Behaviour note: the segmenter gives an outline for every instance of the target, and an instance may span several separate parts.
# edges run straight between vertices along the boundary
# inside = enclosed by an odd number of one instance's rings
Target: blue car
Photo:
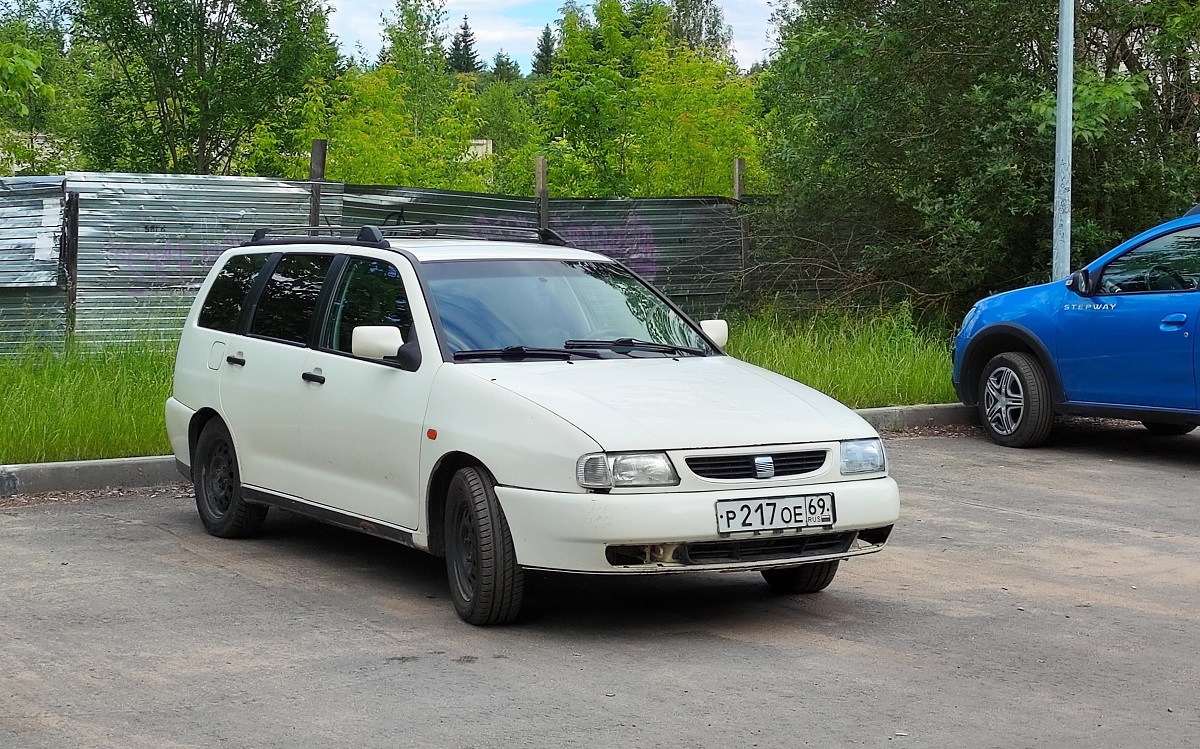
[[[1184,216],[1139,234],[1071,275],[1069,279],[998,294],[979,301],[967,314],[955,342],[953,384],[962,403],[978,406],[981,423],[992,441],[1010,447],[1036,447],[1048,438],[1056,413],[1138,420],[1156,435],[1183,435],[1200,425],[1200,405],[1197,398],[1197,323],[1200,313],[1200,205]]]

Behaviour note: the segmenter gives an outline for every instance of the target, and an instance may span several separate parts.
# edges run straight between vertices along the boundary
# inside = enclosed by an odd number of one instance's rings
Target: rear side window
[[[224,265],[211,287],[202,307],[198,320],[199,326],[226,332],[234,332],[247,297],[259,272],[269,256],[265,254],[235,255]]]
[[[333,259],[331,255],[290,254],[284,256],[276,266],[258,302],[249,332],[254,335],[302,344],[306,342],[312,319],[324,279]]]

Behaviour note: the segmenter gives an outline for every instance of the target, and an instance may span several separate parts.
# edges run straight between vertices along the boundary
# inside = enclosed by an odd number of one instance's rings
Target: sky
[[[503,50],[520,65],[523,73],[528,73],[535,46],[544,26],[557,20],[563,0],[446,0],[447,34],[460,27],[464,13],[473,32],[481,61],[489,65],[497,51]],[[359,57],[359,46],[368,60],[373,60],[380,47],[381,14],[394,9],[394,0],[329,0],[335,11],[331,18],[331,30],[338,38],[344,53]],[[732,27],[735,52],[740,68],[748,68],[756,61],[764,58],[769,47],[769,16],[771,11],[767,0],[719,0],[727,23]]]

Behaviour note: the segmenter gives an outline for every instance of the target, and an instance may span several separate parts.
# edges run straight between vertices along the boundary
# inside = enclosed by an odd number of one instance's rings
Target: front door
[[[1057,342],[1059,370],[1068,402],[1171,409],[1193,409],[1197,408],[1194,345],[1200,311],[1200,228],[1190,228],[1154,238],[1113,259],[1098,272],[1093,296],[1085,298],[1066,292],[1059,315]]]
[[[297,405],[305,414],[305,440],[308,446],[309,482],[303,497],[317,504],[410,529],[419,528],[421,487],[419,481],[420,452],[424,438],[423,419],[433,379],[441,359],[429,318],[419,293],[410,299],[406,289],[419,289],[415,274],[407,260],[392,253],[389,258],[351,257],[334,285],[328,313],[320,332],[319,346],[308,353],[304,370],[321,381],[310,385]],[[417,372],[404,371],[391,363],[354,357],[351,344],[353,328],[357,326],[395,325],[407,342],[415,335],[425,354]]]

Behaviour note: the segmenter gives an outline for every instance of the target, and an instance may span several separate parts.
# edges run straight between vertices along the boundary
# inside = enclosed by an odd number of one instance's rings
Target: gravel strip
[[[18,495],[0,499],[0,510],[36,506],[54,503],[67,504],[102,498],[116,498],[141,499],[165,497],[178,498],[192,498],[191,486],[186,484],[151,487],[127,488],[112,488],[100,490],[69,491],[38,494]]]

